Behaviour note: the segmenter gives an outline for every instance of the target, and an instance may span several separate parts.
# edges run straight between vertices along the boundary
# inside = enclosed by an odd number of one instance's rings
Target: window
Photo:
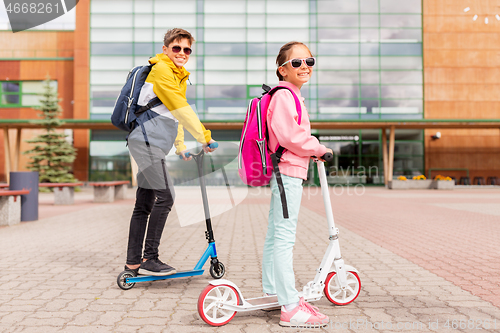
[[[0,107],[4,108],[19,107],[32,107],[40,105],[39,98],[40,100],[40,95],[43,91],[43,81],[2,81],[0,84]],[[51,85],[57,92],[57,81],[52,81]]]

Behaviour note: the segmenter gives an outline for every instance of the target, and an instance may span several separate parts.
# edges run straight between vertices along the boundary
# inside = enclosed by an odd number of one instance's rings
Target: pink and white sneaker
[[[311,305],[305,301],[303,297],[299,300],[299,305],[288,313],[283,305],[280,319],[279,326],[292,327],[319,328],[328,325],[329,321],[329,317],[320,313],[318,308]]]

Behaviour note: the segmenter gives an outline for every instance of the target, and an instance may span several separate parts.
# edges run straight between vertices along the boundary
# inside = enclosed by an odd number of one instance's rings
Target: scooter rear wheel
[[[239,297],[237,291],[232,287],[228,285],[220,285],[216,286],[212,285],[208,285],[201,293],[198,300],[198,312],[201,318],[208,324],[212,326],[221,326],[226,324],[231,321],[237,312],[219,308],[219,305],[224,304],[239,305]]]
[[[126,278],[129,278],[136,277],[136,276],[133,272],[125,270],[118,275],[117,279],[117,283],[120,288],[124,290],[128,290],[134,287],[135,286],[135,282],[133,283],[126,283]]]
[[[360,292],[361,288],[361,284],[360,279],[357,273],[353,271],[346,271],[347,279],[347,286],[345,290],[341,290],[340,284],[336,275],[336,272],[331,272],[329,273],[325,282],[324,292],[329,301],[337,305],[341,306],[346,305],[354,301],[358,296]]]

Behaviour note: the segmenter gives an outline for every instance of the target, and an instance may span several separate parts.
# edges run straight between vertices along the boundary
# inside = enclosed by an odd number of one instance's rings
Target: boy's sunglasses
[[[178,53],[180,52],[182,48],[179,46],[174,46],[173,45],[172,50],[174,53]],[[187,47],[183,49],[184,53],[184,54],[189,55],[192,53],[192,49]]]
[[[285,66],[286,64],[290,62],[291,66],[294,68],[300,68],[303,61],[308,67],[312,67],[314,66],[316,61],[314,57],[308,57],[310,58],[300,59],[292,59],[287,61],[280,66],[281,67]]]

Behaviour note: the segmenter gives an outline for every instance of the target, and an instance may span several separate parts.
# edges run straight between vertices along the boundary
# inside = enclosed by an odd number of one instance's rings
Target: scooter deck
[[[187,277],[201,275],[205,272],[204,271],[203,269],[201,270],[197,270],[181,271],[174,274],[163,276],[140,275],[136,277],[128,278],[126,279],[126,283],[133,283],[142,282],[153,281],[170,279],[183,277]]]
[[[249,299],[245,299],[245,301],[246,301],[253,306],[257,306],[267,304],[275,306],[278,306],[278,300],[277,296],[265,296],[267,297],[262,297]]]

